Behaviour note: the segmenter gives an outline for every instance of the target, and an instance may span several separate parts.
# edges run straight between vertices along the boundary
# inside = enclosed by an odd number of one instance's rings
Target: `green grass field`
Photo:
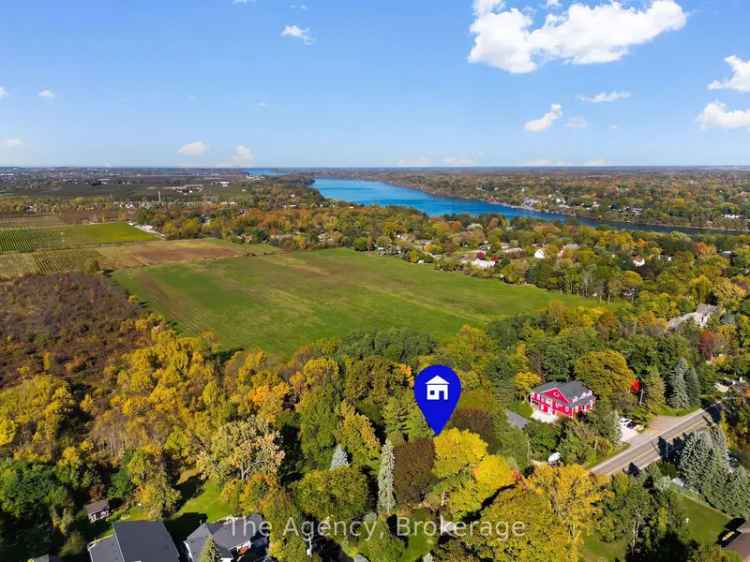
[[[0,231],[0,252],[31,252],[39,250],[52,250],[77,248],[101,245],[153,240],[157,238],[125,223],[105,223],[103,224],[77,225],[69,225],[56,227],[9,229]]]
[[[176,323],[183,332],[194,334],[208,329],[217,334],[224,348],[258,348],[288,354],[303,344],[322,338],[345,335],[357,330],[401,326],[428,332],[439,338],[454,335],[465,324],[482,325],[495,318],[541,308],[553,300],[582,305],[594,302],[528,287],[507,286],[497,281],[472,278],[462,274],[436,271],[425,265],[413,265],[397,259],[374,256],[345,249],[313,251],[116,271],[114,278],[155,310]]]
[[[732,518],[681,493],[678,496],[678,503],[682,509],[687,519],[690,538],[701,544],[708,545],[715,544]],[[613,543],[604,543],[595,533],[586,538],[583,551],[583,558],[585,562],[599,562],[615,560],[625,560],[627,548],[627,541],[623,540]]]

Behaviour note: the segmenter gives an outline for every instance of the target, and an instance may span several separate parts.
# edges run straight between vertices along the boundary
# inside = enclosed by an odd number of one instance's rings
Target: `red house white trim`
[[[596,399],[592,391],[578,381],[560,383],[554,382],[544,384],[533,389],[530,394],[529,401],[532,407],[543,413],[551,415],[560,415],[568,417],[573,417],[579,414],[586,414],[593,409]]]

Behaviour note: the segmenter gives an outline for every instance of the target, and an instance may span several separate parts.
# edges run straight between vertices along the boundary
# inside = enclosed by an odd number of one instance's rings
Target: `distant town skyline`
[[[0,31],[0,166],[368,167],[565,166],[749,166],[750,160],[750,44],[746,29],[750,8],[744,0],[620,0],[465,0],[438,4],[422,0],[361,2],[244,0],[132,0],[126,4],[82,2],[72,5],[43,0],[5,5]]]

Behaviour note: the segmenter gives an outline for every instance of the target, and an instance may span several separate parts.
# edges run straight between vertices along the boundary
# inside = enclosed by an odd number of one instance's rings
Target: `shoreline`
[[[512,209],[546,215],[548,219],[540,217],[536,220],[547,220],[551,222],[558,220],[562,222],[567,218],[596,223],[587,225],[595,228],[600,226],[607,228],[654,232],[664,234],[673,231],[682,232],[686,234],[727,235],[750,235],[750,228],[746,230],[741,230],[716,227],[652,223],[632,222],[625,220],[611,220],[576,214],[572,212],[540,210],[501,201],[475,198],[460,197],[426,189],[422,186],[413,185],[408,182],[387,180],[375,177],[368,177],[316,175],[311,186],[315,189],[314,181],[329,179],[351,181],[363,181],[378,182],[427,194],[432,196],[459,201],[476,202],[500,206]]]

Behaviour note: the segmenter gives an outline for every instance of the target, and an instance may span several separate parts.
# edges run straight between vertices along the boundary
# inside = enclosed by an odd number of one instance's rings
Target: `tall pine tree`
[[[396,504],[394,492],[394,474],[395,464],[394,449],[390,439],[386,439],[381,451],[380,466],[378,476],[378,512],[381,514],[389,514],[393,512]]]
[[[669,406],[679,409],[688,408],[691,403],[690,397],[688,393],[687,385],[685,377],[687,369],[686,364],[682,364],[680,360],[670,374],[669,381],[669,393],[668,402]]]

